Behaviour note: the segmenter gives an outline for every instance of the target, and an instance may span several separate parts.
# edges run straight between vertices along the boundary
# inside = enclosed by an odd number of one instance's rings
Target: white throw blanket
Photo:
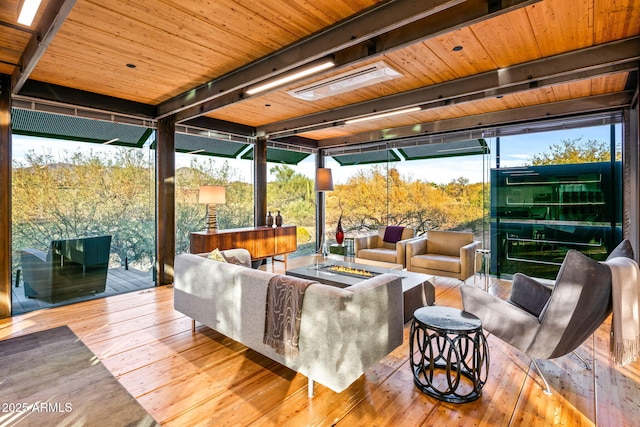
[[[612,272],[612,326],[610,340],[610,354],[613,361],[618,365],[624,365],[635,361],[640,355],[640,277],[638,265],[632,258],[617,257],[605,262]]]

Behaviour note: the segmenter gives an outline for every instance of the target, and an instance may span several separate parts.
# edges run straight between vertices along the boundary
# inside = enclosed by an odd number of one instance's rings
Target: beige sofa
[[[384,237],[387,226],[380,226],[376,234],[372,234],[367,236],[362,236],[354,238],[355,257],[360,258],[389,263],[400,264],[406,267],[406,259],[405,250],[407,241],[415,237],[415,229],[406,226],[402,232],[401,240],[395,243],[385,242]]]
[[[383,274],[344,289],[314,282],[307,288],[302,306],[298,356],[291,358],[285,357],[263,342],[267,287],[273,273],[249,268],[250,254],[243,249],[221,252],[227,257],[232,256],[243,265],[215,261],[193,254],[181,254],[175,257],[174,272],[174,306],[176,310],[309,378],[309,396],[313,394],[313,380],[337,392],[341,392],[362,375],[364,371],[379,361],[403,342],[403,300],[401,279],[396,276]]]
[[[457,278],[464,281],[474,274],[474,268],[475,250],[481,248],[481,242],[473,240],[473,233],[469,232],[438,231],[433,230],[428,232],[427,236],[408,241],[406,247],[406,265],[408,271]]]

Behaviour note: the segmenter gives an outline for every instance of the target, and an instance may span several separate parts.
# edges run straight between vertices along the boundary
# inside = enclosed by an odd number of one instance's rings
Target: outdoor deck
[[[61,306],[84,301],[116,295],[154,287],[155,283],[152,279],[152,272],[145,272],[129,268],[119,267],[109,269],[108,272],[105,292],[88,295],[54,303],[50,303],[42,300],[31,298],[27,298],[24,293],[24,287],[21,281],[18,287],[12,287],[12,311],[13,315],[25,313],[30,311]]]

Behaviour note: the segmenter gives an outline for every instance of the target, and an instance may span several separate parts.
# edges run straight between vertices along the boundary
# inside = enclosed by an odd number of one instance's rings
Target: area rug
[[[10,425],[31,426],[63,425],[76,426],[154,426],[158,424],[112,375],[93,353],[79,339],[67,326],[56,328],[0,341],[0,426]]]

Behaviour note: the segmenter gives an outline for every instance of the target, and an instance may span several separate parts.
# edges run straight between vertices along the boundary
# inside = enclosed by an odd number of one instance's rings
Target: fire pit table
[[[292,276],[316,281],[325,284],[345,288],[377,275],[386,273],[402,277],[402,283],[404,306],[403,314],[405,323],[412,319],[414,311],[423,306],[432,305],[435,301],[435,289],[431,281],[433,276],[378,266],[342,261],[336,259],[326,258],[307,266],[287,270],[286,274]]]

